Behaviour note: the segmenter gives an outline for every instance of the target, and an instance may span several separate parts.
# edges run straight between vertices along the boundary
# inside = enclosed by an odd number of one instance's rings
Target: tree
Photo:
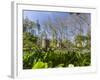
[[[90,22],[91,24],[90,19],[90,14],[82,13],[70,13],[70,15],[74,21],[74,23],[78,25],[79,26],[74,27],[77,29],[77,33],[79,34],[83,34],[84,30],[84,28],[88,28],[86,29],[90,30]]]
[[[56,47],[57,43],[57,39],[58,33],[57,35],[57,30],[56,26],[52,23],[51,19],[48,17],[48,20],[45,22],[44,23],[45,32],[49,35],[47,36],[51,36],[51,41],[52,47]]]
[[[23,35],[23,50],[33,51],[32,50],[32,49],[36,49],[38,46],[36,44],[38,38],[37,37],[32,35],[32,34],[28,32],[24,32]]]
[[[23,32],[28,32],[30,30],[34,27],[36,27],[36,23],[35,22],[28,19],[28,18],[27,16],[24,20],[23,18]]]

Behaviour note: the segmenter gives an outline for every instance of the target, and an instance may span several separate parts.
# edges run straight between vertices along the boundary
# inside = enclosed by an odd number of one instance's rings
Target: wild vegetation
[[[33,69],[50,68],[67,67],[75,67],[80,66],[78,67],[86,66],[90,66],[91,64],[91,35],[89,17],[90,19],[90,14],[86,13],[68,13],[69,17],[69,18],[62,19],[60,16],[56,16],[54,21],[49,17],[47,18],[49,19],[43,22],[45,23],[41,24],[39,22],[39,20],[38,20],[35,22],[28,19],[28,17],[23,19],[23,69]],[[42,30],[41,28],[42,26]]]

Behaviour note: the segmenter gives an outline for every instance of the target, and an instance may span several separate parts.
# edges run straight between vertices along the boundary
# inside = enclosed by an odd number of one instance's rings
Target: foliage
[[[51,20],[52,19],[47,20],[47,21],[44,26],[45,29],[44,30],[40,28],[38,29],[40,30],[36,29],[36,23],[32,21],[31,21],[26,18],[24,21],[23,26],[23,69],[33,69],[50,68],[68,67],[74,67],[81,66],[79,67],[86,66],[90,66],[91,64],[91,36],[90,32],[85,33],[85,35],[83,35],[83,31],[80,22],[80,19],[77,21],[79,21],[80,26],[77,28],[74,29],[77,29],[78,30],[73,30],[74,28],[72,27],[70,27],[72,29],[67,29],[70,28],[66,26],[66,22],[59,18],[56,19],[58,20],[54,20],[58,23],[58,25],[54,25]],[[72,33],[74,34],[70,37],[74,39],[72,39],[71,40],[68,34],[70,30],[72,30],[70,33]],[[81,14],[78,14],[79,18],[81,17],[79,15]],[[38,22],[39,27],[41,27],[39,23]],[[36,33],[35,30],[38,31]],[[32,32],[33,30],[33,34]]]
[[[26,17],[23,21],[23,32],[25,32],[30,29],[33,29],[31,28],[36,26],[35,22],[32,21],[27,18]]]
[[[24,32],[23,35],[23,46],[24,50],[28,50],[31,51],[33,49],[37,48],[36,41],[37,43],[37,37],[36,37],[30,33],[26,32]]]
[[[68,64],[73,64],[75,66],[89,66],[91,62],[90,59],[91,58],[90,55],[90,51],[87,50],[83,51],[85,50],[80,51],[79,49],[79,51],[75,50],[71,51],[64,50],[60,51],[62,50],[52,49],[51,48],[46,51],[45,49],[38,49],[37,51],[33,51],[31,54],[33,55],[24,55],[24,62],[23,60],[24,64],[25,64],[24,66],[24,68],[28,67],[27,68],[27,69],[31,69],[31,68],[35,69],[36,68],[45,68],[49,67],[47,68],[60,67],[67,67],[70,65]],[[27,66],[25,66],[25,65],[29,65]]]
[[[39,61],[35,63],[32,68],[33,69],[46,68],[48,68],[48,64],[41,61]]]

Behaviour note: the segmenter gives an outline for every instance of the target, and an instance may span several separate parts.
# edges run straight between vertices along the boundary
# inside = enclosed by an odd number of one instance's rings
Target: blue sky
[[[58,16],[62,18],[66,17],[66,19],[69,15],[69,13],[65,12],[56,12],[42,11],[30,11],[32,10],[28,11],[30,10],[25,10],[24,13],[24,20],[27,16],[29,20],[30,19],[32,21],[36,22],[38,19],[41,25],[44,21],[48,20],[48,16],[52,21],[56,21],[53,19],[55,19],[57,15]]]
[[[76,26],[76,24],[75,26],[73,22],[70,21],[76,20],[73,18],[75,17],[73,17],[68,13],[70,12],[61,12],[47,11],[38,11],[28,10],[24,10],[23,12],[23,16],[24,20],[26,17],[30,20],[35,22],[35,24],[38,19],[40,25],[43,26],[46,21],[48,21],[48,19],[49,17],[53,24],[56,24],[56,26],[62,27],[58,25],[60,24],[58,23],[56,23],[56,18],[59,17],[60,17],[60,19],[64,21],[65,20],[69,21],[68,20],[71,22],[69,28],[69,29],[64,31],[68,31],[69,34],[71,34],[70,30],[70,27],[74,26],[72,27]],[[87,30],[89,26],[87,26],[87,25],[84,21],[82,22],[81,22],[81,27],[83,27],[84,33],[82,34],[86,34]],[[87,23],[88,21],[90,25],[91,20],[90,22],[91,18],[89,13],[83,14],[85,13],[81,13],[86,16],[87,16]],[[79,28],[80,24],[78,23],[77,22],[77,28],[78,26]],[[67,25],[67,23],[64,24]],[[77,21],[78,21],[77,19],[76,23]],[[71,36],[70,37],[71,39]]]

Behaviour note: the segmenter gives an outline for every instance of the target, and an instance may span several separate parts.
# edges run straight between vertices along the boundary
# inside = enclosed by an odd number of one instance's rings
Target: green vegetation
[[[27,18],[26,17],[23,21],[23,69],[34,69],[51,68],[68,67],[77,67],[90,66],[91,64],[91,34],[90,28],[89,17],[90,17],[88,13],[87,14],[83,13],[68,13],[66,14],[70,17],[66,18],[66,17],[62,19],[61,17],[55,15],[54,19],[53,21],[48,17],[44,22],[43,24],[41,21],[42,25],[40,25],[38,19],[37,22],[32,21]],[[56,22],[53,22],[54,20]]]
[[[73,44],[70,42],[70,44],[69,43],[68,41],[66,41],[62,44],[70,45],[74,45],[73,46],[69,46],[68,50],[67,48],[63,48],[63,45],[62,48],[49,47],[47,48],[38,47],[36,44],[36,42],[38,38],[29,33],[24,32],[26,33],[23,34],[24,38],[23,36],[24,40],[23,38],[24,42],[23,55],[23,68],[26,69],[32,69],[47,68],[63,67],[69,67],[69,64],[73,64],[75,66],[73,67],[80,66],[89,66],[91,62],[91,56],[90,52],[91,53],[90,49],[86,48],[90,45],[88,42],[88,38],[89,40],[88,36],[76,36],[75,40],[75,44]],[[85,39],[86,41],[85,40],[86,45],[81,44],[84,42]]]

